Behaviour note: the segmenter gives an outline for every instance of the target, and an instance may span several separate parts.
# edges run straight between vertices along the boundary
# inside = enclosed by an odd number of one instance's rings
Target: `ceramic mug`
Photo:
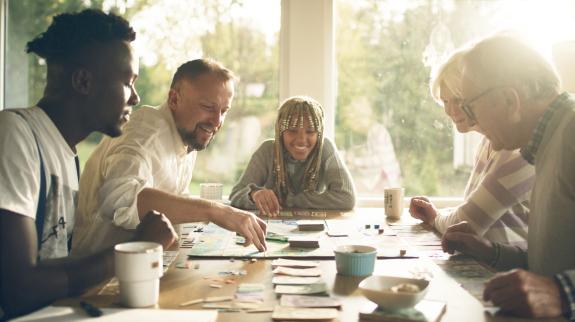
[[[163,273],[163,248],[161,244],[150,242],[139,242],[128,242],[115,245],[115,273],[119,282],[120,296],[121,303],[125,306],[130,307],[142,307],[153,306],[158,302],[159,294],[159,280]]]
[[[404,188],[384,188],[384,201],[385,215],[392,219],[398,219],[401,217],[403,210],[403,206]]]

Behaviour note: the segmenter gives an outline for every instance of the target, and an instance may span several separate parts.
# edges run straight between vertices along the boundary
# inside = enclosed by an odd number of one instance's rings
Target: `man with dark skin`
[[[138,70],[137,60],[133,56],[130,44],[135,38],[135,32],[123,18],[95,10],[86,10],[79,13],[57,15],[48,30],[27,44],[27,52],[35,53],[47,62],[47,82],[43,96],[35,107],[0,112],[0,227],[0,307],[5,313],[0,312],[0,320],[24,314],[62,298],[79,294],[114,275],[114,255],[112,247],[89,257],[67,258],[74,223],[75,197],[78,187],[77,159],[75,145],[96,130],[113,137],[122,134],[121,126],[127,119],[133,105],[140,101],[134,86]],[[170,222],[162,215],[151,211],[142,219],[134,239],[157,242],[168,248],[177,238]],[[43,218],[40,225],[35,218]]]

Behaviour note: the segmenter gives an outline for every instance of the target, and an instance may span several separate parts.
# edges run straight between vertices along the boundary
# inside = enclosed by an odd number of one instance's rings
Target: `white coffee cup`
[[[150,242],[128,242],[115,245],[115,273],[119,282],[120,296],[121,303],[125,306],[130,307],[142,307],[153,306],[158,302],[159,294],[159,280],[163,273],[163,248],[161,244]]]
[[[200,197],[204,199],[215,200],[222,200],[223,192],[223,184],[219,183],[201,183],[200,186]]]
[[[404,188],[384,188],[384,201],[385,215],[392,219],[398,219],[401,217],[403,210],[403,204]]]

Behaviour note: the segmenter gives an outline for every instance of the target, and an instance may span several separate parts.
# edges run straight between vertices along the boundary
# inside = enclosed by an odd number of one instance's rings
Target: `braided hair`
[[[276,179],[275,187],[276,193],[283,202],[290,188],[287,182],[288,180],[285,165],[285,157],[288,152],[284,146],[282,138],[283,132],[291,128],[304,127],[304,118],[307,118],[312,129],[318,133],[318,139],[316,144],[312,151],[305,161],[305,169],[303,187],[305,192],[316,191],[319,180],[319,174],[323,147],[324,117],[324,112],[322,106],[315,100],[309,97],[301,96],[294,96],[284,101],[279,108],[275,129],[274,158],[274,175]]]

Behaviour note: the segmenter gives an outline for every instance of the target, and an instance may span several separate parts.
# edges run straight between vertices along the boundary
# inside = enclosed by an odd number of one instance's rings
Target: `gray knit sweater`
[[[303,209],[350,210],[355,206],[355,189],[349,172],[339,155],[334,144],[329,139],[324,138],[319,184],[317,191],[305,192],[300,184],[305,170],[305,161],[297,161],[288,156],[285,161],[286,169],[292,189],[290,190],[282,207],[287,208]],[[253,155],[245,171],[238,182],[234,187],[229,197],[233,206],[244,209],[257,209],[256,205],[250,200],[249,195],[251,191],[263,189],[274,189],[276,179],[273,173],[274,139],[270,139],[263,142]]]

